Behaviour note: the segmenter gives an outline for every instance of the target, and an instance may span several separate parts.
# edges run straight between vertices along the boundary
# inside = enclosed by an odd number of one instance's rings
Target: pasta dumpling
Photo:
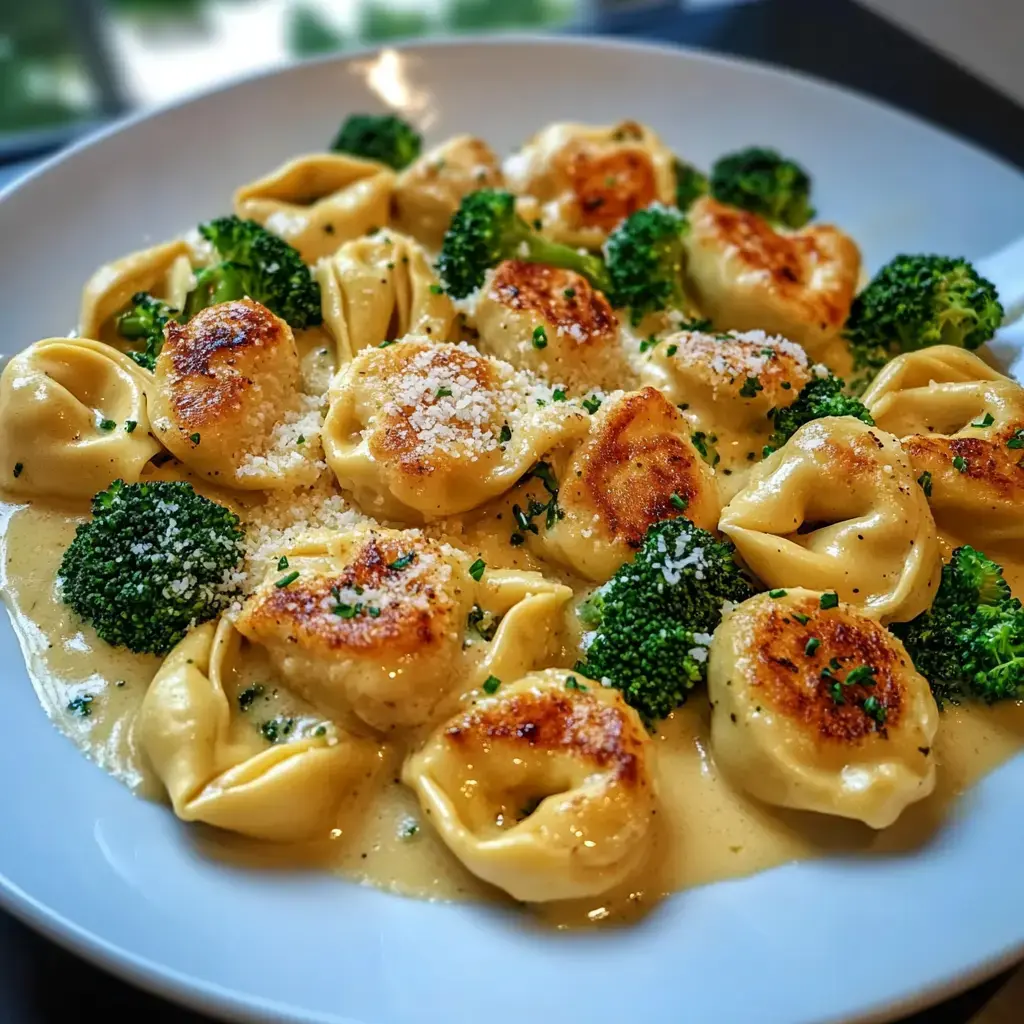
[[[836,591],[842,599],[863,608],[866,614],[888,621],[908,621],[930,606],[940,574],[941,558],[935,524],[926,497],[897,438],[852,417],[832,417],[809,422],[752,471],[746,485],[723,510],[719,525],[760,580],[772,588],[803,586]]]
[[[935,786],[936,764],[931,749],[938,725],[938,711],[927,681],[916,670],[902,643],[880,624],[846,603],[825,608],[819,592],[798,588],[780,596],[758,595],[727,611],[712,640],[709,653],[708,689],[712,706],[711,741],[715,762],[734,784],[766,803],[857,819],[878,830],[892,824],[906,806],[927,796]]]
[[[290,326],[251,298],[214,305],[196,314],[184,325],[170,320],[165,329],[166,341],[157,360],[150,404],[156,436],[186,466],[216,483],[242,489],[289,488],[313,482],[319,474],[313,445],[297,444],[302,418],[299,356]]]
[[[324,321],[335,341],[339,363],[345,363],[364,348],[376,347],[383,341],[393,341],[410,333],[423,335],[434,341],[448,340],[453,335],[456,313],[450,298],[440,291],[436,276],[422,247],[412,239],[389,230],[343,244],[334,255],[318,262],[315,273],[321,289]]]
[[[795,232],[780,233],[758,215],[723,204],[707,196],[698,199],[688,211],[691,228],[684,238],[687,260],[685,275],[690,292],[703,313],[719,328],[743,331],[762,329],[799,343],[813,360],[824,360],[830,342],[837,336],[848,316],[860,273],[860,254],[854,242],[838,229],[827,225],[812,225]]]
[[[117,341],[116,317],[130,302],[136,292],[147,292],[177,310],[183,309],[188,292],[193,287],[192,250],[185,240],[174,240],[124,257],[101,267],[93,274],[83,289],[79,315],[78,332],[81,337],[105,341]]]
[[[340,371],[331,389],[331,403],[323,434],[327,461],[341,486],[351,492],[364,511],[400,521],[411,522],[467,511],[509,489],[549,448],[587,432],[589,416],[573,403],[553,400],[553,389],[528,373],[486,356],[466,344],[436,344],[423,337],[409,338],[384,348],[366,349]]]
[[[14,494],[89,498],[118,478],[137,483],[145,466],[161,450],[151,433],[145,393],[151,376],[127,357],[104,343],[77,339],[50,339],[38,342],[11,359],[0,378],[0,470],[4,475],[4,488]]]
[[[598,249],[612,229],[626,216],[655,202],[673,205],[675,198],[674,156],[651,128],[633,121],[624,121],[609,127],[557,122],[546,127],[505,161],[503,170],[511,191],[531,196],[539,202],[543,233],[565,244]]]
[[[167,791],[176,815],[184,821],[198,821],[260,839],[295,842],[327,833],[341,804],[378,767],[378,752],[375,742],[350,735],[315,713],[291,716],[287,730],[258,730],[252,722],[234,714],[227,691],[240,657],[241,638],[228,620],[197,626],[172,650],[151,682],[135,721],[135,737]]]
[[[308,264],[336,250],[339,244],[367,233],[371,229],[388,225],[395,177],[391,170],[378,162],[340,154],[314,154],[293,159],[265,177],[236,190],[233,210],[239,217],[254,220],[293,246]]]
[[[618,318],[603,293],[593,288],[588,279],[573,271],[515,259],[502,261],[486,278],[470,314],[470,323],[479,333],[478,345],[481,351],[569,385],[574,392],[632,386],[636,379],[622,346]]]
[[[704,530],[715,531],[721,506],[714,475],[692,444],[689,427],[677,409],[658,391],[651,387],[607,399],[593,418],[589,435],[579,445],[555,453],[550,459],[558,484],[558,516],[534,533],[526,532],[529,546],[587,579],[604,582],[639,549],[650,526],[663,519],[682,514]],[[535,480],[528,483],[520,500],[544,498]]]
[[[440,726],[422,749],[407,758],[402,780],[413,789],[447,847],[472,873],[523,901],[540,902],[598,895],[626,878],[638,867],[648,850],[656,803],[651,741],[636,712],[625,704],[619,692],[562,669],[548,669],[502,685],[495,695],[481,699]]]
[[[451,218],[467,194],[484,188],[499,189],[504,186],[504,179],[497,156],[483,140],[470,135],[456,135],[422,155],[398,175],[393,202],[395,226],[432,250],[439,250]]]
[[[469,573],[470,560],[464,553],[411,531],[361,527],[287,556],[288,572],[275,571],[244,604],[236,626],[249,639],[264,646],[290,686],[334,720],[384,731],[424,724],[444,697],[485,678],[495,670],[525,672],[556,651],[559,640],[558,612],[572,596],[569,588],[546,581],[537,573],[487,570],[479,581]]]

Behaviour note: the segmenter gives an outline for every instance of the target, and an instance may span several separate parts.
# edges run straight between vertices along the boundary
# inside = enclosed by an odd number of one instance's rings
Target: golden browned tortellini
[[[767,803],[858,819],[879,830],[893,823],[906,806],[927,796],[935,786],[936,765],[931,749],[938,725],[938,711],[927,681],[917,672],[902,643],[880,624],[846,603],[824,608],[821,593],[799,588],[777,597],[760,594],[727,611],[710,645],[708,685],[712,707],[711,742],[716,763],[735,785]]]
[[[566,670],[550,669],[504,683],[492,697],[484,697],[439,727],[422,750],[408,757],[402,778],[414,791],[446,845],[472,873],[523,901],[538,902],[598,895],[630,876],[647,854],[656,800],[650,739],[635,711],[626,705],[619,693]]]
[[[246,299],[210,306],[183,325],[171,320],[165,328],[166,341],[156,362],[155,383],[150,398],[152,420],[156,437],[186,466],[217,484],[244,489],[289,488],[313,482],[321,471],[312,437],[319,431],[319,414],[315,408],[304,408],[300,387],[299,358],[291,328],[258,302]]]
[[[569,270],[514,259],[501,262],[487,277],[469,315],[470,324],[479,332],[478,346],[482,351],[568,385],[573,393],[582,393],[594,388],[611,389],[632,386],[637,381],[622,346],[618,318],[603,293],[593,288],[584,276]]]
[[[161,449],[151,434],[145,394],[151,376],[127,357],[104,343],[78,339],[50,339],[37,342],[11,359],[0,378],[0,467],[4,489],[20,496],[47,495],[84,499],[107,487],[116,478],[135,483],[146,465]]]
[[[335,341],[338,363],[346,363],[360,350],[412,334],[424,335],[434,341],[448,340],[453,334],[456,311],[449,297],[440,291],[437,277],[422,247],[407,236],[387,230],[343,244],[334,255],[318,262],[315,273],[321,289],[324,320]]]
[[[232,710],[240,705],[234,691],[241,658],[241,638],[227,619],[194,628],[169,654],[148,688],[134,726],[135,738],[166,789],[177,817],[187,821],[201,821],[216,827],[271,841],[302,841],[330,829],[340,805],[373,773],[379,761],[375,742],[352,736],[315,712],[294,706],[288,715],[260,728],[251,716]]]
[[[539,529],[525,533],[529,547],[593,581],[605,581],[640,548],[649,526],[663,519],[683,514],[701,528],[716,531],[721,506],[713,473],[691,443],[689,425],[671,403],[654,388],[648,388],[606,399],[594,417],[589,436],[575,447],[556,452],[550,460],[558,485],[558,507],[562,517],[553,517],[550,527],[540,518],[534,520]],[[528,507],[530,500],[545,502],[544,481],[533,478],[516,495],[521,507]]]
[[[1017,383],[991,367],[975,354],[958,347],[942,345],[904,354],[894,359],[879,372],[862,398],[878,426],[900,437],[918,433],[953,433],[966,426],[980,406],[984,412],[989,383],[1018,389]],[[1004,406],[1006,402],[993,399],[997,405]]]
[[[335,250],[343,242],[363,235],[372,228],[387,226],[390,215],[390,204],[395,184],[395,174],[378,162],[341,154],[314,154],[293,159],[265,177],[236,190],[233,209],[238,216],[256,221],[297,249],[308,264]]]
[[[931,604],[942,567],[935,524],[926,497],[897,438],[852,417],[832,417],[809,422],[751,472],[745,486],[723,510],[719,528],[730,537],[755,575],[771,588],[804,587],[837,591],[841,598],[863,608],[866,613],[886,621],[908,621]]]
[[[792,341],[757,330],[716,335],[691,331],[681,331],[666,337],[640,355],[640,375],[643,382],[659,389],[673,403],[682,407],[684,416],[697,428],[733,438],[741,434],[748,442],[746,449],[758,453],[772,428],[769,411],[791,405],[801,389],[811,378],[807,357],[802,347]]]
[[[340,371],[331,389],[331,405],[323,430],[325,456],[340,485],[351,493],[365,512],[407,523],[467,511],[508,490],[551,446],[587,433],[590,418],[577,404],[554,400],[552,386],[499,360],[484,356],[467,344],[436,344],[423,337],[406,339],[384,348],[366,349]]]
[[[127,256],[99,268],[88,281],[83,290],[79,315],[78,333],[82,337],[106,341],[117,341],[116,318],[137,292],[148,292],[178,310],[182,309],[187,295],[194,283],[191,248],[185,240],[174,240]]]
[[[497,157],[485,141],[470,135],[459,135],[451,138],[421,156],[398,175],[393,201],[395,226],[432,250],[439,249],[451,218],[465,195],[484,188],[503,188],[504,180]]]
[[[288,685],[335,721],[386,731],[425,723],[445,696],[481,682],[496,671],[524,673],[554,654],[560,642],[560,610],[571,597],[571,590],[531,572],[485,570],[478,581],[469,571],[471,560],[466,554],[415,532],[365,527],[337,535],[317,550],[309,546],[288,555],[288,569],[272,573],[244,605],[236,626],[248,639],[265,647]]]
[[[624,121],[608,127],[556,122],[542,130],[503,163],[506,180],[512,191],[534,197],[539,202],[543,233],[563,243],[595,249],[601,246],[610,231],[626,216],[655,202],[673,205],[675,196],[674,156],[651,128],[633,121]]]
[[[860,253],[854,242],[838,229],[827,225],[812,225],[795,232],[779,232],[758,215],[726,205],[704,196],[692,205],[688,215],[692,227],[684,239],[687,255],[686,280],[699,309],[720,329],[761,330],[786,337],[802,346],[813,360],[824,360],[829,345],[846,321],[860,274]]]
[[[958,541],[969,543],[994,556],[1015,557],[1024,538],[1024,516],[1020,513],[1024,500],[1024,389],[1010,380],[943,384],[914,392],[903,392],[906,400],[899,405],[906,422],[914,417],[926,431],[901,438],[911,464],[927,494],[937,526]]]

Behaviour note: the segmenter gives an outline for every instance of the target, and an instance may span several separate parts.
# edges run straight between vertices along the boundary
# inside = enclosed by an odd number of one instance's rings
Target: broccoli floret
[[[630,308],[634,325],[647,313],[670,308],[681,308],[684,303],[682,272],[684,259],[683,238],[689,227],[687,220],[678,210],[655,204],[630,215],[611,232],[604,247],[612,289],[611,300],[616,307]]]
[[[261,303],[297,330],[322,323],[320,288],[296,249],[254,221],[228,216],[200,225],[199,231],[215,248],[222,262],[198,272],[196,286],[186,300],[185,319],[190,318],[203,308],[247,296]]]
[[[131,341],[140,341],[143,347],[130,350],[127,354],[139,365],[151,371],[155,369],[155,363],[164,343],[164,327],[167,322],[177,316],[179,311],[172,308],[167,304],[145,292],[139,292],[132,296],[131,303],[117,318],[117,330],[122,337]]]
[[[228,509],[197,494],[187,482],[156,482],[128,484],[118,479],[92,499],[93,518],[80,526],[64,554],[58,574],[64,599],[108,643],[138,652],[167,653],[185,634],[189,627],[217,616],[239,592],[234,573],[242,556],[242,533],[238,517]]]
[[[898,255],[881,269],[853,302],[845,331],[856,368],[877,369],[899,354],[938,344],[945,344],[975,349],[992,337],[1002,322],[1004,312],[993,284],[980,276],[968,260],[931,255]]]
[[[782,446],[801,426],[814,419],[837,416],[853,416],[870,426],[874,426],[874,421],[865,405],[858,399],[844,393],[845,382],[841,378],[830,376],[811,380],[801,390],[796,400],[789,407],[776,409],[771,412],[774,429],[763,451],[765,457]]]
[[[649,724],[661,719],[686,700],[690,690],[706,677],[708,643],[721,618],[723,600],[742,602],[755,591],[734,560],[732,544],[720,542],[682,516],[652,525],[633,561],[622,566],[609,581],[592,594],[579,609],[580,622],[594,633],[588,637],[584,658],[575,668],[593,679],[610,681]]]
[[[772,222],[791,228],[799,228],[808,222],[816,213],[810,202],[811,180],[806,171],[798,164],[767,148],[752,147],[723,157],[714,164],[709,185],[711,193],[720,202],[739,207],[759,215]]]
[[[331,145],[331,150],[381,162],[397,170],[402,170],[420,155],[422,143],[421,137],[410,124],[395,116],[358,114],[347,118]]]
[[[931,608],[908,623],[893,624],[890,628],[904,643],[917,669],[927,678],[938,701],[958,702],[962,697],[973,697],[989,702],[1024,697],[1024,608],[1019,600],[1012,597],[1001,566],[970,546],[962,546],[953,552],[950,562],[943,567],[940,585]]]
[[[514,258],[576,271],[586,277],[593,286],[607,293],[609,288],[606,270],[600,258],[548,240],[533,231],[515,211],[515,198],[511,193],[495,190],[481,190],[465,195],[451,221],[443,241],[437,266],[448,293],[457,298],[465,297],[481,286],[487,270],[504,260]]]
[[[677,159],[674,164],[676,183],[676,203],[680,210],[685,211],[699,198],[709,191],[709,181],[707,175],[691,165]]]

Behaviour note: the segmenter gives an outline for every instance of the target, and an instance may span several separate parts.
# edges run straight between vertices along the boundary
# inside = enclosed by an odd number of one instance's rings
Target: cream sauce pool
[[[525,911],[531,918],[560,928],[619,922],[641,916],[669,892],[758,871],[786,862],[835,854],[877,855],[912,851],[922,846],[942,823],[953,800],[986,773],[1024,747],[1024,702],[993,707],[972,704],[945,710],[933,750],[939,766],[938,787],[929,798],[908,808],[895,825],[879,833],[853,821],[762,806],[744,797],[719,776],[709,750],[709,708],[703,697],[696,697],[664,722],[655,738],[660,795],[655,839],[646,866],[627,884],[594,899],[541,905]],[[133,719],[161,659],[115,649],[98,640],[55,595],[55,578],[61,556],[86,510],[7,505],[3,507],[3,590],[36,693],[47,714],[89,757],[143,798],[163,799],[161,786],[147,765],[133,737]],[[432,899],[486,899],[516,905],[469,874],[422,822],[415,796],[398,781],[404,749],[391,742],[381,747],[379,770],[348,800],[343,817],[320,841],[296,846],[262,843],[199,826],[200,843],[210,855],[264,868],[317,868],[408,895]],[[269,666],[251,648],[233,684],[237,692],[256,681],[265,683],[258,713],[267,718],[289,710],[287,694],[277,692]],[[1024,577],[1020,567],[1007,567],[1007,578],[1019,594]]]

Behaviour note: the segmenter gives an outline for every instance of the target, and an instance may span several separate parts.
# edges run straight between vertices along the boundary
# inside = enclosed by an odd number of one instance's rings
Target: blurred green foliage
[[[347,41],[316,9],[301,3],[290,9],[286,32],[287,36],[286,45],[290,54],[300,57],[305,57],[335,52],[345,48]]]
[[[369,43],[381,43],[429,34],[432,28],[431,21],[428,15],[418,10],[396,7],[385,0],[364,0],[359,9],[357,20],[357,34],[361,41]]]
[[[556,5],[544,0],[451,0],[445,13],[445,23],[456,31],[480,31],[537,26],[560,19],[564,12],[565,5]]]

